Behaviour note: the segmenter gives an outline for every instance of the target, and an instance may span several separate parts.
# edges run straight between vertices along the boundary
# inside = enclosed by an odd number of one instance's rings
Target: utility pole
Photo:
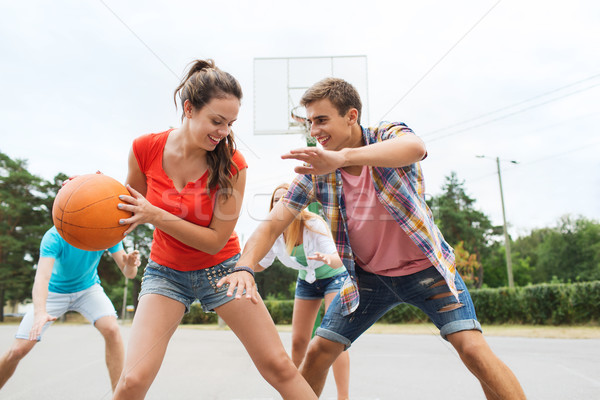
[[[500,191],[501,204],[502,208],[503,224],[503,230],[505,243],[506,261],[508,281],[509,288],[514,288],[514,283],[512,267],[512,259],[511,254],[510,241],[507,229],[506,215],[503,195],[503,191],[501,175],[500,161],[499,157],[495,157],[497,167],[497,171]],[[477,158],[490,158],[480,154]],[[518,161],[508,161],[514,164],[518,164]]]
[[[125,277],[124,292],[123,297],[122,314],[121,320],[121,324],[123,324],[126,318],[127,306],[127,300],[128,294],[127,296],[128,283],[128,279],[129,278]]]

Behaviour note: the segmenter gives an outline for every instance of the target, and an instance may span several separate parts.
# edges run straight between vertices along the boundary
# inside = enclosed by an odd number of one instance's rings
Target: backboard
[[[363,104],[361,118],[361,123],[368,125],[369,118],[368,103],[367,56],[352,56],[308,57],[273,58],[254,58],[254,135],[291,134],[308,134],[306,126],[298,116],[305,116],[305,111],[299,105],[300,100],[305,91],[316,82],[327,77],[336,77],[344,79],[355,86],[359,93]]]

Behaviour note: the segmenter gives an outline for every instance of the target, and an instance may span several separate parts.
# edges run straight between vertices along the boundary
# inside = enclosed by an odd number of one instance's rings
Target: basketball
[[[59,191],[53,203],[52,214],[54,225],[63,239],[73,246],[83,250],[94,251],[104,250],[115,245],[123,239],[123,234],[130,225],[120,225],[119,220],[131,217],[132,213],[118,209],[119,195],[130,195],[127,189],[118,181],[106,175],[100,174],[87,174],[78,176],[66,183]]]

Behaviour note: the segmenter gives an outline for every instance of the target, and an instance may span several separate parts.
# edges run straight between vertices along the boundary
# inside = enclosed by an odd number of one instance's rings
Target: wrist
[[[247,266],[237,266],[232,269],[232,273],[239,272],[243,271],[248,273],[252,275],[253,279],[255,275],[255,274],[253,269]]]
[[[166,221],[173,220],[175,216],[167,211],[164,210],[151,204],[150,203],[151,210],[150,217],[147,222],[155,227],[160,226],[162,221]]]
[[[352,148],[344,148],[338,151],[341,157],[341,165],[337,168],[342,168],[347,167],[352,165],[351,158],[351,156]]]

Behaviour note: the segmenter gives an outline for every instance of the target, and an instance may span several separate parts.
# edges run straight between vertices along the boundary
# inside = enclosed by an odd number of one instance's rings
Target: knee
[[[294,378],[299,372],[285,351],[281,351],[283,352],[271,355],[262,368],[261,372],[267,381],[274,383],[286,382]]]
[[[139,397],[137,395],[145,390],[144,380],[141,376],[134,374],[126,374],[124,371],[120,378],[116,390],[115,394],[115,398],[121,398],[126,399]]]
[[[344,345],[316,336],[310,343],[308,347],[304,363],[308,365],[315,363],[326,361],[331,363],[344,351]]]
[[[477,335],[480,336],[477,340],[465,340],[460,342],[455,345],[455,347],[461,358],[465,363],[470,364],[478,364],[485,360],[488,355],[491,354],[491,350],[482,335]]]
[[[20,344],[16,344],[12,346],[11,346],[6,355],[6,359],[10,362],[18,362],[24,358],[29,352],[31,350],[32,346],[24,346]]]
[[[297,336],[293,336],[292,339],[292,350],[294,351],[298,351],[304,353],[306,350],[308,346],[309,342],[309,338],[301,337]]]
[[[112,342],[119,341],[121,340],[121,336],[120,331],[118,326],[115,322],[114,324],[109,324],[98,329],[107,342]]]

